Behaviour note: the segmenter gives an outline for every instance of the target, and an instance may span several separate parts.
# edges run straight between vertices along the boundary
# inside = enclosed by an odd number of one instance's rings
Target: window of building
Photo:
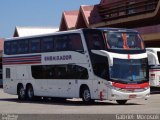
[[[86,68],[80,66],[74,65],[40,65],[36,66],[32,66],[31,68],[32,70],[32,74],[33,78],[38,79],[88,79],[88,72]]]
[[[54,44],[53,37],[46,37],[48,38],[43,38],[42,41],[42,52],[49,52],[54,51]]]
[[[30,40],[30,52],[35,53],[37,53],[41,51],[40,48],[40,39],[34,39]]]

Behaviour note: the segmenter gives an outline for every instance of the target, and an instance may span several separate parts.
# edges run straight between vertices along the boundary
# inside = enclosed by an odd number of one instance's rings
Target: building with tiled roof
[[[75,15],[75,19],[71,19],[74,21],[73,27],[70,29],[87,28],[108,27],[125,28],[131,28],[136,29],[141,33],[143,38],[144,38],[146,45],[147,46],[152,47],[157,46],[155,47],[160,47],[160,0],[101,0],[99,4],[97,5],[89,6],[91,5],[81,5],[76,20],[76,16]],[[66,28],[62,30],[69,30],[70,28]],[[66,23],[66,27],[69,24],[67,23]],[[62,28],[62,23],[61,26]]]
[[[75,27],[78,15],[79,11],[77,10],[73,11],[67,11],[63,12],[61,21],[59,29],[60,31],[64,31],[70,29],[75,29]]]
[[[98,8],[97,7],[99,6],[95,5],[90,6],[88,5],[81,5],[79,10],[78,19],[77,17],[76,28],[75,26],[76,29],[81,28],[86,28],[90,27],[91,24],[96,23],[101,21],[101,19],[98,13],[96,12],[98,12]]]

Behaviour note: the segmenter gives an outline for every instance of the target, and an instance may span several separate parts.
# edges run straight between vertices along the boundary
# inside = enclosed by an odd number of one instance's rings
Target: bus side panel
[[[153,70],[155,71],[150,71],[149,74],[149,78],[150,86],[155,87],[160,87],[160,70]]]
[[[3,66],[3,86],[4,92],[11,94],[12,94],[16,95],[17,93],[17,80],[16,79],[17,75],[17,71],[15,66]]]

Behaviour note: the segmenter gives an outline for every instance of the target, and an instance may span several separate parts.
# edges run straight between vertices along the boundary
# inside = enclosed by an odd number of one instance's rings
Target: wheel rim
[[[33,90],[34,89],[30,88],[28,90],[28,96],[31,100],[33,98],[34,94]]]
[[[85,89],[83,95],[84,101],[89,101],[91,97],[89,90],[86,89],[86,91]]]
[[[25,94],[25,91],[23,87],[21,87],[19,93],[20,97],[23,98],[24,98]]]

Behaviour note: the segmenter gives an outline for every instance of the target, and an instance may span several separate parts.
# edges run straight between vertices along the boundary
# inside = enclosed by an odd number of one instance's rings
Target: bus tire
[[[126,104],[127,100],[116,100],[116,102],[121,105],[122,105]]]
[[[25,90],[22,84],[18,85],[17,93],[18,95],[18,99],[21,100],[25,100],[26,98]]]
[[[32,85],[28,85],[26,91],[27,99],[30,100],[34,100],[35,96],[34,95],[34,91]]]
[[[90,91],[88,87],[84,87],[82,90],[81,95],[82,99],[85,104],[89,104],[93,102],[94,100],[91,99],[91,96]]]

